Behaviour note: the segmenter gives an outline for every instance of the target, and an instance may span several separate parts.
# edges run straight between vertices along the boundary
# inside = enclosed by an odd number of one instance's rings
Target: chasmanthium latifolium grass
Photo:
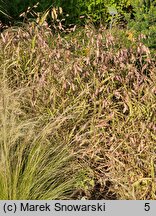
[[[76,198],[97,199],[155,199],[155,161],[156,139],[155,135],[156,127],[156,93],[155,56],[143,43],[130,32],[118,29],[106,30],[103,26],[98,30],[89,25],[68,34],[57,34],[53,35],[47,25],[37,26],[34,22],[22,28],[9,29],[1,35],[1,42],[0,59],[7,83],[8,94],[13,96],[18,95],[20,111],[14,111],[12,99],[9,106],[2,107],[9,111],[2,112],[3,126],[1,162],[1,184],[4,199],[10,198],[39,199],[62,198],[66,194],[70,197]],[[68,184],[74,185],[68,178],[70,172],[78,175],[76,179],[76,189]],[[75,156],[73,162],[75,166],[70,166],[70,153]],[[73,188],[74,191],[72,197],[69,188]],[[7,99],[8,102],[12,98],[4,94]],[[77,166],[83,169],[79,173]],[[8,120],[8,114],[13,121]],[[3,169],[5,164],[7,169]],[[2,85],[4,89],[4,81]]]

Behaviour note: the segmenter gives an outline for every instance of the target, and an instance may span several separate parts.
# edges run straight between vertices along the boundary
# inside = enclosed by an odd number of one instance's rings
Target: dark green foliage
[[[156,46],[156,1],[147,0],[143,0],[141,1],[135,1],[133,5],[135,13],[135,17],[134,20],[129,20],[128,23],[129,28],[135,30],[137,34],[141,34],[140,33],[145,35],[145,37],[143,37],[144,42],[147,46],[151,48],[155,48]]]
[[[12,23],[16,22],[23,19],[20,18],[20,16],[23,12],[27,12],[28,11],[28,7],[32,8],[35,12],[35,10],[38,11],[43,12],[53,3],[49,0],[15,0],[9,1],[11,0],[0,0],[0,20],[5,23],[11,22]],[[37,4],[39,1],[37,8],[33,8],[33,6]],[[28,18],[29,17],[32,15],[28,14]]]
[[[5,23],[6,24],[10,23],[8,22],[14,23],[14,21],[19,21],[19,17],[21,13],[27,10],[28,6],[32,6],[32,1],[28,0],[27,1],[21,0],[16,0],[12,1],[6,0],[0,0],[0,18],[1,22]]]
[[[23,21],[21,17],[20,18],[21,13],[26,12],[28,7],[32,7],[32,11],[37,12],[42,12],[53,7],[61,7],[63,10],[63,17],[65,20],[63,24],[66,26],[70,24],[81,24],[79,25],[85,24],[87,20],[88,20],[97,25],[101,23],[109,26],[112,21],[112,16],[109,12],[109,7],[116,9],[118,13],[114,17],[115,22],[112,22],[118,24],[122,23],[123,25],[127,24],[127,19],[130,25],[134,25],[136,30],[144,29],[149,30],[150,27],[152,36],[155,31],[155,21],[156,17],[155,13],[156,9],[155,10],[156,1],[148,0],[115,0],[71,0],[14,0],[11,1],[7,0],[0,0],[0,20],[5,23],[9,22],[14,23],[18,21]],[[31,13],[27,13],[28,18],[32,17]],[[38,6],[34,8],[33,6],[38,3]],[[51,18],[49,15],[49,21]],[[133,17],[134,23],[132,20]]]
[[[126,9],[129,4],[129,0],[128,3],[124,0],[110,0],[112,1],[104,0],[86,0],[88,1],[80,0],[52,0],[54,1],[48,0],[16,0],[12,1],[6,0],[0,0],[0,19],[4,21],[5,19],[5,21],[12,20],[10,21],[16,20],[16,22],[19,18],[20,14],[27,10],[29,6],[31,7],[37,3],[38,1],[39,3],[38,7],[34,10],[37,11],[43,12],[48,8],[53,6],[57,6],[62,7],[64,16],[66,17],[66,23],[69,24],[73,23],[73,24],[85,22],[84,21],[89,18],[92,22],[97,23],[101,22],[106,23],[109,19],[108,6],[115,6],[120,11],[122,11],[123,5]],[[80,19],[80,15],[81,16],[85,15],[85,19]],[[68,13],[68,17],[66,16]]]

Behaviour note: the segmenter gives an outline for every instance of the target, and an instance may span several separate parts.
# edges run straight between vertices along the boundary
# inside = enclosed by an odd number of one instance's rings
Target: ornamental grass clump
[[[0,95],[0,125],[1,123],[0,137],[0,200],[27,200],[44,199],[42,200],[51,199],[67,199],[72,192],[75,180],[73,173],[74,168],[71,168],[71,162],[74,166],[73,155],[69,150],[69,146],[59,138],[58,130],[61,128],[64,122],[68,120],[69,116],[63,114],[56,118],[49,119],[49,122],[45,124],[44,120],[44,116],[40,116],[33,119],[26,118],[26,113],[21,108],[21,101],[24,96],[26,89],[12,91],[8,88],[6,80],[1,80]]]
[[[0,94],[2,95],[1,112],[2,119],[1,142],[1,183],[3,199],[53,199],[66,197],[75,199],[156,199],[155,177],[156,125],[156,74],[155,54],[140,39],[144,36],[137,37],[131,32],[112,28],[110,32],[104,26],[97,30],[91,25],[87,25],[70,33],[57,33],[53,34],[46,23],[39,26],[35,23],[30,23],[20,28],[11,28],[1,33],[1,47],[0,52],[1,72],[0,77],[2,85]],[[73,179],[68,179],[71,174],[76,174],[76,181],[73,185]]]

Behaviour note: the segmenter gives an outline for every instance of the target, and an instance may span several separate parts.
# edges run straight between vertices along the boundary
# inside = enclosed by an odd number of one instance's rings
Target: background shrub
[[[0,0],[0,19],[4,22],[12,21],[13,22],[18,21],[21,13],[27,11],[28,7],[31,7],[38,3],[37,8],[32,8],[37,12],[43,12],[50,7],[62,7],[63,11],[63,14],[66,19],[65,24],[83,24],[89,18],[93,23],[98,24],[102,22],[105,24],[111,21],[111,16],[109,13],[108,7],[113,7],[117,9],[118,13],[118,17],[116,17],[118,21],[126,22],[125,16],[126,18],[128,13],[130,18],[135,17],[135,23],[131,22],[132,25],[136,24],[135,28],[147,29],[151,25],[155,24],[155,10],[156,1],[148,0],[127,0],[129,1],[123,0],[89,0],[85,1],[81,0],[52,0],[54,1],[46,0],[16,0],[12,1],[6,0]],[[83,14],[85,19],[80,19]],[[152,32],[154,31],[152,26]],[[141,21],[141,26],[140,24]]]
[[[129,20],[128,23],[128,27],[131,29],[135,30],[137,35],[142,34],[144,34],[143,40],[147,46],[151,48],[155,48],[156,46],[156,1],[146,0],[144,0],[140,1],[136,0],[132,2],[135,14],[135,16],[134,20]]]
[[[0,18],[3,22],[14,21],[18,21],[19,19],[20,14],[26,11],[28,7],[31,7],[37,3],[39,3],[37,8],[33,9],[37,12],[43,12],[49,8],[50,7],[62,7],[63,11],[63,14],[66,19],[65,24],[83,24],[89,18],[92,22],[96,24],[109,22],[111,17],[108,10],[108,7],[112,6],[118,9],[119,14],[123,16],[124,12],[131,12],[130,9],[131,1],[119,0],[110,0],[112,1],[104,0],[89,0],[85,1],[81,0],[52,0],[54,1],[46,0],[16,0],[12,1],[6,0],[0,0]],[[84,15],[84,19],[79,18]]]

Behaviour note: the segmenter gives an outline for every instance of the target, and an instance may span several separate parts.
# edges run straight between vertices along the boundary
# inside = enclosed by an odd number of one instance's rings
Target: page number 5
[[[150,203],[145,203],[144,208],[145,211],[149,211],[150,209]]]

